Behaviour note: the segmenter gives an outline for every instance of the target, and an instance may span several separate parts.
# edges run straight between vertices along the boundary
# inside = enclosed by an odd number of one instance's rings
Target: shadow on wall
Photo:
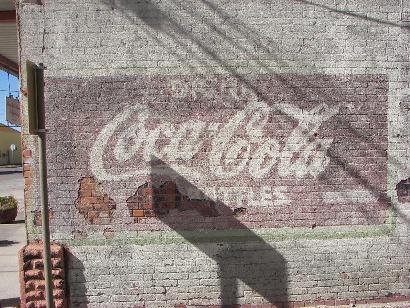
[[[243,295],[238,288],[238,280],[242,281],[270,303],[277,303],[288,302],[286,262],[282,256],[261,238],[236,219],[236,215],[240,215],[241,208],[233,210],[221,202],[215,202],[196,187],[190,183],[163,162],[154,156],[151,161],[151,183],[147,183],[139,189],[130,202],[138,209],[146,207],[152,207],[152,214],[181,235],[188,241],[218,263],[221,288],[221,305],[232,305],[238,303],[238,299]],[[193,42],[224,67],[226,67],[216,52],[191,35],[174,20],[164,13],[152,1],[144,1],[138,2],[123,0],[108,2],[112,9],[117,9],[130,19],[138,18],[151,28],[165,33],[178,44],[184,45],[183,38]],[[236,240],[226,240],[214,236],[215,225],[224,226],[228,229],[240,231]],[[181,212],[189,213],[188,218],[193,222],[197,222],[199,228],[194,232],[187,230],[183,227],[186,218]],[[233,69],[228,69],[231,74],[242,79]],[[210,242],[219,245],[216,253],[214,246]],[[202,232],[204,236],[196,236],[198,232]],[[215,27],[209,25],[214,31],[218,31]],[[245,35],[250,36],[250,32]],[[161,46],[160,41],[156,40]]]
[[[212,259],[218,264],[221,294],[220,299],[222,305],[229,305],[238,304],[238,298],[244,297],[243,290],[238,290],[238,279],[243,282],[270,303],[287,303],[287,272],[285,259],[269,244],[240,222],[236,217],[241,215],[243,208],[232,209],[219,201],[213,200],[158,158],[151,157],[151,183],[147,183],[138,189],[131,202],[140,209],[146,208],[156,217],[174,230]],[[228,238],[218,237],[217,227],[236,232],[236,236]],[[186,230],[185,224],[187,220],[197,224],[195,230]],[[209,245],[209,243],[217,244],[217,250],[214,245]]]
[[[157,5],[155,1],[103,0],[101,1],[113,9],[120,11],[123,16],[134,22],[142,21],[146,25],[153,30],[145,33],[161,47],[177,58],[182,61],[186,60],[186,54],[178,54],[178,49],[191,51],[193,45],[222,67],[228,73],[239,80],[252,90],[259,98],[269,104],[276,104],[272,100],[258,90],[257,85],[253,84],[246,76],[242,75],[232,66],[226,63],[216,47],[205,42],[202,36],[183,25],[179,20]],[[264,61],[255,56],[254,48],[258,48],[280,67],[289,67],[288,62],[280,57],[283,52],[277,43],[271,42],[270,38],[237,18],[229,15],[214,2],[206,0],[199,1],[204,9],[211,13],[214,19],[204,17],[187,2],[178,2],[170,0],[173,5],[177,7],[191,18],[202,24],[205,30],[210,32],[222,42],[227,43],[228,52],[234,53],[239,52],[251,59],[268,74],[274,75],[277,80],[289,86],[289,81],[266,65]],[[356,171],[356,167],[333,153],[328,153],[332,161],[342,167],[346,173],[355,177],[362,186],[369,190],[374,197],[392,207],[390,197],[372,184],[371,177]],[[329,13],[344,15],[357,20],[365,20],[374,24],[389,27],[396,27],[408,31],[409,26],[338,9],[305,0],[289,0],[289,6],[297,3],[319,8]],[[376,143],[368,142],[368,150],[377,152],[379,156],[387,158],[387,148]],[[357,139],[366,141],[368,137],[358,129],[353,127],[350,123],[344,121],[340,123],[347,127],[351,133],[355,135]],[[290,88],[294,93],[302,96],[307,94],[299,86],[290,84]],[[174,49],[157,37],[156,33],[164,34],[166,39],[180,48]],[[404,165],[397,158],[389,157],[389,162],[397,166]],[[202,64],[206,64],[206,60],[202,59],[193,52],[191,56]],[[395,207],[396,213],[409,223],[409,219]],[[224,27],[220,27],[214,20],[215,18],[223,20]],[[187,63],[187,67],[194,71],[194,67]],[[332,100],[331,98],[320,97],[324,100]],[[315,69],[311,68],[311,73],[316,74]],[[238,37],[245,38],[239,42]],[[363,214],[369,216],[364,209]],[[243,40],[247,43],[242,45]]]
[[[243,214],[244,208],[233,209],[218,201],[213,200],[158,158],[152,156],[150,164],[151,170],[148,182],[140,186],[134,195],[127,200],[127,204],[131,211],[144,211],[144,217],[154,217],[170,227],[190,243],[216,262],[218,266],[218,278],[220,282],[220,288],[219,305],[223,306],[239,304],[239,301],[244,301],[245,292],[256,292],[250,297],[262,297],[271,304],[282,304],[288,302],[287,287],[287,273],[286,260],[268,243],[240,222],[237,217]],[[88,303],[86,281],[84,274],[85,267],[78,258],[68,251],[66,256],[70,267],[68,274],[70,283],[68,293],[72,307],[86,307]],[[244,283],[252,290],[245,290],[238,285],[239,280]],[[184,304],[188,303],[181,299]]]
[[[221,282],[221,301],[223,305],[236,304],[241,295],[236,281],[241,280],[271,303],[288,301],[287,287],[286,262],[281,255],[257,235],[240,223],[236,217],[241,214],[241,208],[233,210],[222,203],[211,200],[198,189],[158,159],[153,158],[151,164],[151,182],[139,188],[137,192],[129,202],[139,210],[146,208],[151,214],[159,219],[181,235],[188,241],[218,263]],[[187,41],[195,44],[230,73],[245,83],[260,96],[265,97],[244,77],[239,75],[233,68],[226,65],[216,51],[203,43],[200,38],[188,32],[175,20],[171,18],[150,1],[136,2],[124,0],[106,2],[130,19],[138,18],[153,29],[163,32],[178,45],[184,47]],[[233,29],[244,36],[252,43],[267,51],[274,58],[274,51],[262,43],[263,39],[252,29],[238,22],[231,25]],[[385,198],[389,201],[385,194],[381,194],[363,175],[356,172],[348,162],[343,162],[336,156],[331,156],[332,160],[343,166],[344,170],[360,180],[361,184],[369,189],[379,198]],[[241,234],[237,242],[231,240],[224,240],[217,236],[215,230],[221,222],[231,229],[236,229]],[[246,53],[251,52],[233,40],[214,25],[210,23],[206,25],[223,39],[229,42],[239,50]],[[198,223],[198,229],[195,233],[201,233],[205,236],[196,236],[184,227],[187,212],[189,219]],[[224,15],[214,4],[203,0],[203,3],[218,15]],[[376,150],[386,156],[384,149],[373,143]],[[360,131],[354,131],[356,136],[365,138]],[[218,249],[212,248],[209,242],[217,244]],[[283,60],[276,58],[278,65],[282,65]],[[193,17],[197,17],[194,12],[189,11],[185,8]],[[152,209],[144,205],[151,202]],[[261,62],[260,66],[269,71]],[[83,271],[79,268],[79,278]],[[296,85],[294,91],[300,91]],[[159,45],[163,44],[156,38]],[[309,4],[307,1],[298,1]],[[350,131],[355,129],[349,126]],[[267,103],[270,99],[264,99]],[[170,53],[175,52],[170,49]]]
[[[330,6],[319,3],[315,3],[311,1],[303,0],[293,0],[307,5],[315,6],[319,8],[324,9],[330,12],[336,13],[352,17],[368,21],[386,25],[388,26],[397,27],[410,31],[410,25],[402,25],[402,24],[384,20],[379,18],[375,18],[360,14],[330,7]]]
[[[65,253],[66,267],[68,264],[68,268],[66,268],[67,274],[67,281],[70,282],[66,284],[66,294],[68,301],[68,307],[87,307],[89,300],[87,297],[87,291],[85,273],[84,275],[85,268],[82,262],[73,254],[67,249],[64,249]]]

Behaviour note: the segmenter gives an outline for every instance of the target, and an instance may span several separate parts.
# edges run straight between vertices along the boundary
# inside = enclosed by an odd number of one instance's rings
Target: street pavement
[[[17,200],[19,204],[18,211],[18,215],[15,223],[9,224],[0,224],[0,308],[7,307],[17,307],[19,299],[18,255],[18,251],[26,242],[26,233],[24,221],[24,206],[23,177],[22,172],[20,167],[14,168],[5,168],[0,167],[0,196],[4,196],[13,195]]]
[[[24,189],[22,169],[21,167],[17,167],[11,168],[7,167],[0,167],[0,196],[5,196],[12,195],[17,199],[18,203],[18,215],[16,220],[24,220]]]

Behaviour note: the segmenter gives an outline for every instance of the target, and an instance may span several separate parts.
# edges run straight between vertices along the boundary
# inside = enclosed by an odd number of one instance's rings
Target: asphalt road
[[[0,307],[15,307],[18,302],[19,294],[18,259],[17,255],[18,251],[26,242],[26,234],[24,220],[24,205],[23,178],[21,168],[4,168],[0,167],[0,196],[13,195],[17,200],[19,205],[18,210],[18,215],[15,223],[11,224],[0,224]]]

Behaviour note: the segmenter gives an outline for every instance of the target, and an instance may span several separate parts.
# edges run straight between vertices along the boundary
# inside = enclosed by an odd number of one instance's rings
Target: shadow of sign
[[[127,200],[128,206],[134,210],[145,211],[145,215],[150,215],[159,219],[212,259],[218,264],[221,293],[220,297],[222,305],[232,305],[238,303],[238,299],[244,296],[243,290],[238,287],[238,279],[244,283],[255,292],[266,299],[270,303],[280,303],[287,302],[287,280],[286,261],[274,248],[237,219],[247,209],[241,208],[232,209],[221,202],[213,200],[158,158],[152,157],[150,162],[151,166],[150,182],[140,186],[134,196]],[[237,236],[220,237],[220,234],[232,232]],[[195,228],[186,224],[187,220],[196,224]]]

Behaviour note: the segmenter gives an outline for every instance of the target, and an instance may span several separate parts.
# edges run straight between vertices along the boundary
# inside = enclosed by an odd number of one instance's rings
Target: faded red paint
[[[120,114],[137,106],[144,106],[150,115],[145,124],[145,140],[153,140],[150,134],[164,124],[177,128],[186,123],[204,123],[206,129],[202,130],[197,143],[199,150],[189,160],[160,158],[172,167],[183,167],[186,173],[185,177],[211,200],[221,202],[232,209],[244,208],[236,213],[239,221],[250,228],[266,227],[270,228],[384,224],[390,204],[387,195],[387,102],[388,80],[384,75],[354,75],[346,76],[324,75],[255,75],[242,78],[220,75],[198,75],[194,76],[129,76],[81,78],[48,78],[46,93],[48,104],[49,143],[52,166],[49,175],[56,183],[51,192],[59,207],[72,206],[58,196],[58,182],[73,154],[78,158],[69,171],[77,176],[64,177],[64,184],[71,190],[79,184],[74,180],[91,172],[95,160],[89,158],[92,147],[102,147],[102,169],[113,177],[99,180],[110,197],[127,202],[131,214],[139,224],[121,224],[123,230],[161,229],[166,227],[153,214],[150,201],[136,202],[136,192],[149,176],[149,163],[144,156],[145,145],[137,149],[125,161],[118,161],[115,154],[120,136],[139,121],[137,111],[116,126],[105,144],[93,143],[107,125]],[[308,138],[307,145],[317,140],[332,140],[325,152],[330,162],[316,175],[306,174],[300,177],[280,175],[277,161],[262,178],[254,177],[249,171],[251,163],[264,141],[277,140],[281,154],[289,136],[299,123],[291,113],[292,108],[302,114],[313,111],[324,105],[330,108],[337,106],[337,113],[321,124],[317,131]],[[223,160],[241,139],[250,146],[250,157],[241,172],[229,178],[217,177],[214,169],[218,162],[211,164],[209,158],[216,135],[237,115],[255,100],[271,108],[266,123],[258,134],[254,134],[249,119],[245,118],[223,150]],[[90,223],[97,223],[88,203],[76,201],[76,207]],[[156,139],[155,150],[161,154],[164,148],[170,145],[172,135],[161,133]],[[189,217],[183,221],[184,229],[200,228],[207,221],[190,221]],[[216,228],[229,228],[221,215],[214,219]],[[61,118],[71,119],[74,109],[75,113],[75,125],[62,125]],[[279,103],[291,106],[287,113],[274,109]],[[176,207],[175,201],[167,199],[162,210]],[[240,158],[229,162],[220,161],[228,167],[242,162]],[[302,157],[301,151],[293,154],[290,165]],[[182,144],[190,140],[189,134],[181,139]],[[310,163],[313,157],[308,157],[306,163]],[[105,223],[112,223],[111,219],[105,219]],[[61,157],[61,153],[68,153],[66,157]]]

